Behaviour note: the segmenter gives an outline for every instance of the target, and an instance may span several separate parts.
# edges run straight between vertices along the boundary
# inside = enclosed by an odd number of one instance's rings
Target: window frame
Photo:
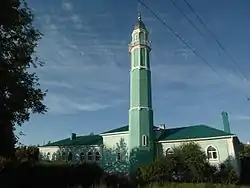
[[[97,161],[97,162],[101,160],[101,156],[100,152],[96,151],[95,154],[95,161]],[[98,158],[97,159],[97,157],[98,157]]]
[[[116,156],[117,161],[121,161],[121,152],[117,152],[117,158]]]
[[[69,152],[67,156],[67,160],[70,161],[74,160],[73,159],[73,153],[71,152]]]
[[[147,146],[148,144],[148,139],[147,135],[143,134],[145,135],[142,135],[142,146]]]
[[[92,151],[88,151],[87,156],[87,161],[93,161],[93,152]],[[91,160],[89,159],[90,157],[91,155]]]
[[[80,156],[80,161],[85,161],[85,153],[83,152],[81,152],[79,158]]]
[[[168,147],[165,151],[165,156],[173,155],[174,153],[173,149],[169,147],[169,149]]]
[[[215,161],[219,160],[219,154],[217,148],[211,145],[209,145],[206,149],[206,151],[207,157],[209,161]],[[216,157],[213,156],[216,155]]]

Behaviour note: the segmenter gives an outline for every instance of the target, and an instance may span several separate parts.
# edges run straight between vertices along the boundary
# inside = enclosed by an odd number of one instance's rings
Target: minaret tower
[[[144,24],[141,19],[141,15],[139,14],[137,22],[132,33],[132,38],[131,42],[129,46],[129,51],[131,55],[130,87],[130,98],[129,121],[129,144],[130,158],[133,164],[131,164],[132,168],[135,169],[142,164],[151,162],[153,158],[154,150],[153,145],[154,147],[153,128],[153,112],[152,107],[151,84],[150,57],[150,53],[151,49],[148,37],[149,34]]]

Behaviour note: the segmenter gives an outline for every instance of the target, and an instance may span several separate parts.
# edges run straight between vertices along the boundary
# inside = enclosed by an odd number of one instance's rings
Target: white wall
[[[122,138],[128,147],[129,141],[129,133],[127,132],[123,132],[125,133],[115,134],[106,134],[102,135],[103,137],[103,144],[108,148],[116,148],[117,144],[119,144]]]
[[[54,154],[58,154],[58,152],[64,152],[65,154],[65,158],[67,159],[70,152],[72,153],[72,161],[80,161],[80,156],[83,152],[84,154],[84,160],[81,161],[84,162],[99,162],[95,160],[96,158],[95,156],[96,152],[99,152],[101,156],[100,147],[101,146],[79,146],[67,147],[49,146],[41,146],[43,147],[39,147],[39,151],[42,155],[47,156],[49,156],[48,160],[52,160],[53,153]],[[88,152],[91,152],[92,154],[92,160],[89,160],[88,157]]]
[[[204,151],[206,152],[208,147],[210,146],[214,147],[217,151],[218,158],[214,160],[209,160],[210,164],[213,165],[217,166],[222,163],[228,159],[230,159],[230,161],[232,165],[238,174],[239,174],[239,165],[237,162],[238,159],[237,158],[234,144],[233,139],[233,137],[229,137],[225,138],[221,137],[222,138],[212,139],[188,140],[184,141],[170,142],[161,143],[163,154],[164,156],[166,151],[169,148],[173,148],[181,145],[182,144],[187,143],[191,141],[195,141],[194,142],[199,144]]]

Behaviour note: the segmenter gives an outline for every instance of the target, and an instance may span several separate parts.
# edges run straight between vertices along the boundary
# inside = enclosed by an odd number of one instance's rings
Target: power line
[[[227,79],[223,77],[222,77],[214,67],[204,58],[187,42],[186,42],[184,38],[183,38],[177,33],[164,21],[150,8],[143,2],[141,1],[143,0],[138,0],[139,3],[150,12],[153,16],[169,30],[171,34],[177,38],[186,46],[199,58],[211,69],[219,76],[225,79],[226,81]]]
[[[176,3],[176,0],[171,0],[173,4],[176,8],[183,16],[184,17],[187,19],[190,24],[191,26],[192,24],[192,26],[201,36],[205,38],[204,34],[202,33],[198,27],[196,27],[196,26],[193,22],[182,10]]]
[[[216,42],[221,49],[228,57],[238,70],[243,76],[246,80],[247,81],[249,81],[248,78],[244,72],[242,71],[241,70],[237,65],[237,63],[232,56],[228,53],[226,49],[218,39],[215,35],[208,27],[204,21],[202,19],[196,12],[192,6],[185,0],[183,0],[190,10],[191,10],[198,20],[210,34],[212,37]]]
[[[203,40],[207,43],[208,47],[210,45],[206,42],[206,38],[205,36],[195,24],[183,11],[178,5],[177,6],[176,0],[171,0],[176,9],[181,13],[183,17],[185,17],[191,26],[205,39]],[[240,78],[241,76],[237,71],[236,72],[232,66],[234,73],[235,71],[235,74],[239,76]],[[217,55],[220,57],[220,52],[216,50]]]

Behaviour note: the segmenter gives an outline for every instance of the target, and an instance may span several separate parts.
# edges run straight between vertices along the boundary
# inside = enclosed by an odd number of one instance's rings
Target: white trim
[[[136,69],[140,69],[138,70],[142,69],[145,69],[149,71],[151,70],[146,66],[144,66],[138,65],[140,66],[136,66],[132,67],[131,72]]]
[[[136,107],[132,107],[128,110],[130,111],[135,110],[140,110],[144,109],[148,110],[152,110],[153,109],[149,107],[137,106]]]
[[[147,135],[142,135],[142,146],[147,146],[148,145],[147,142],[148,142]]]
[[[137,47],[140,48],[138,46],[142,47],[146,47],[150,48],[150,41],[144,40],[139,40],[141,39],[133,41],[128,45],[131,47],[131,52],[132,50],[132,49]]]
[[[173,150],[171,147],[168,147],[165,151],[165,156],[167,156],[169,154],[173,154],[174,151]]]
[[[101,136],[110,136],[114,135],[127,134],[130,132],[128,131],[123,131],[119,132],[114,132],[110,133],[98,134]]]
[[[166,143],[181,142],[194,141],[207,140],[216,139],[231,138],[236,137],[236,135],[230,135],[228,136],[219,136],[215,137],[201,138],[186,139],[172,140],[167,140],[157,141],[157,143]]]
[[[129,52],[132,53],[133,53],[134,50],[138,48],[141,49],[141,48],[145,48],[149,50],[149,53],[151,51],[151,47],[149,45],[140,43],[139,41],[138,44],[133,45],[129,44]],[[135,43],[134,41],[133,44]]]
[[[61,145],[53,146],[48,146],[44,145],[46,146],[41,146],[37,147],[40,149],[41,147],[41,149],[52,148],[54,149],[55,147],[55,149],[66,148],[72,147],[72,145],[65,145],[59,146]],[[101,145],[88,145],[91,147],[98,147]],[[87,145],[81,144],[81,145],[75,145],[78,147],[84,146],[83,147]],[[100,136],[102,135],[100,134],[99,134]]]
[[[143,31],[148,34],[149,33],[146,29],[138,28],[136,30],[135,28],[132,32],[131,36],[132,36],[136,33],[140,34],[138,33],[142,31]]]

